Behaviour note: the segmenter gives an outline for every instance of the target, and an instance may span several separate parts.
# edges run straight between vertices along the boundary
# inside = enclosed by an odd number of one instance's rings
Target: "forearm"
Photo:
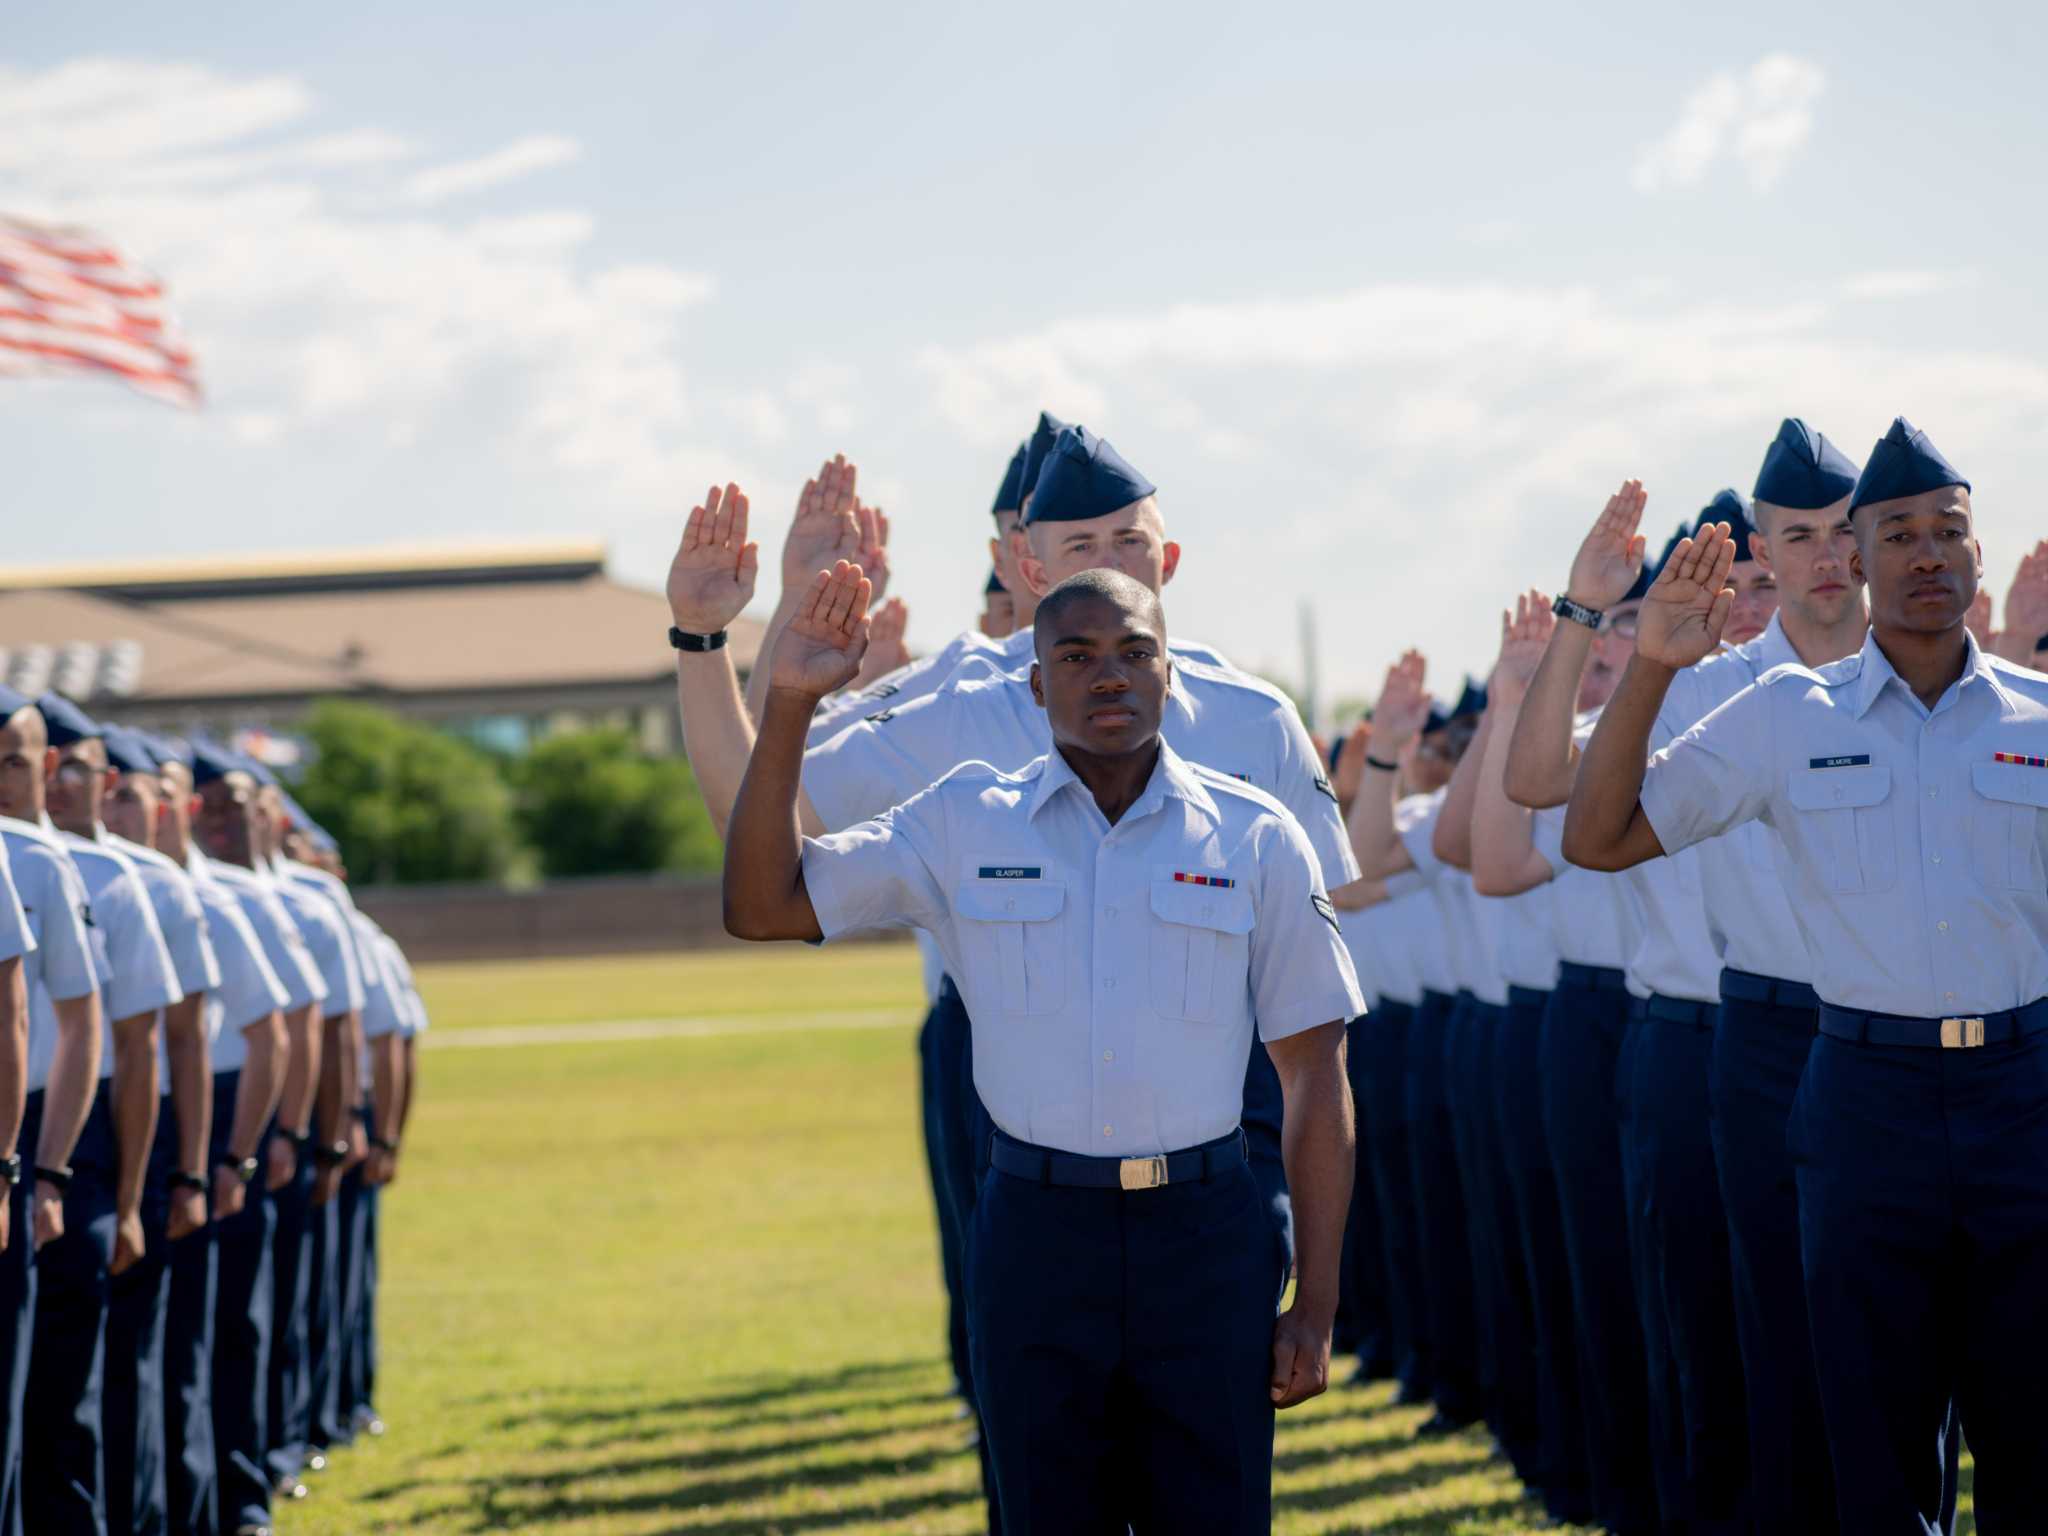
[[[802,879],[802,848],[797,803],[805,736],[816,698],[787,690],[770,690],[760,730],[737,797],[726,839],[723,886],[725,926],[734,936],[754,939],[815,938],[821,936]]]
[[[1568,621],[1557,624],[1517,715],[1505,769],[1505,787],[1508,798],[1520,806],[1533,810],[1561,804],[1569,798],[1577,763],[1573,732],[1579,687],[1594,635],[1585,626]]]
[[[1342,1024],[1320,1026],[1334,1033],[1334,1044],[1282,1076],[1284,1103],[1282,1152],[1294,1214],[1297,1259],[1295,1306],[1325,1325],[1334,1318],[1338,1301],[1340,1258],[1355,1169],[1355,1132],[1352,1100],[1344,1069]]]
[[[159,1107],[158,1057],[155,1013],[118,1020],[114,1027],[114,1064],[111,1077],[112,1111],[116,1148],[116,1211],[124,1220],[139,1211]]]
[[[177,1116],[180,1170],[203,1173],[207,1166],[212,1114],[210,1052],[205,1032],[202,996],[192,996],[168,1010],[164,1021],[173,1113]]]
[[[98,1090],[101,1043],[101,1023],[97,993],[55,1004],[60,1029],[45,1094],[44,1115],[35,1158],[39,1164],[54,1167],[67,1166]]]
[[[239,1075],[234,1116],[227,1148],[238,1158],[254,1157],[260,1150],[258,1143],[279,1102],[284,1076],[284,1054],[288,1048],[286,1028],[279,1014],[274,1013],[243,1031],[248,1043],[245,1061]]]
[[[319,1078],[322,1053],[323,1022],[319,1003],[313,1003],[286,1017],[286,1055],[277,1112],[280,1127],[294,1137],[304,1136],[309,1129]]]
[[[715,828],[724,837],[754,744],[754,727],[741,693],[728,649],[705,653],[677,652],[677,686],[686,754]],[[755,670],[757,677],[766,675],[766,649],[762,650]]]
[[[1646,824],[1640,801],[1652,731],[1674,674],[1671,668],[1638,657],[1632,658],[1588,743],[1566,814],[1563,845],[1565,857],[1576,866],[1608,870],[1625,868],[1652,854],[1636,845]]]
[[[0,1156],[16,1153],[25,1102],[25,1088],[27,1069],[28,1011],[21,959],[17,956],[0,963]]]
[[[1363,877],[1381,879],[1413,866],[1400,840],[1395,825],[1395,806],[1399,793],[1398,773],[1368,766],[1365,780],[1346,826]]]
[[[1499,705],[1501,717],[1482,758],[1480,780],[1474,804],[1472,873],[1478,894],[1497,897],[1515,895],[1541,884],[1553,873],[1533,845],[1533,813],[1509,800],[1505,785],[1505,772],[1521,707],[1516,700]]]
[[[1358,911],[1368,909],[1389,899],[1385,880],[1361,879],[1331,890],[1328,895],[1334,907],[1346,911]]]
[[[748,680],[743,705],[746,717],[751,724],[762,720],[769,691],[769,670],[766,663],[783,631],[793,619],[806,589],[800,584],[793,592],[786,585],[767,623],[757,654],[757,663]]]
[[[372,1133],[380,1141],[396,1147],[401,1138],[404,1109],[404,1039],[393,1031],[370,1041],[373,1110],[375,1119]]]
[[[1494,730],[1496,714],[1490,707],[1483,716],[1478,730],[1458,764],[1447,789],[1445,801],[1432,832],[1432,849],[1438,859],[1455,868],[1468,870],[1471,866],[1473,833],[1472,816],[1484,753]]]
[[[320,1077],[315,1098],[315,1122],[318,1140],[330,1144],[346,1137],[347,1131],[346,1118],[355,1100],[348,1085],[357,1075],[356,1064],[349,1060],[349,1022],[355,1015],[351,1012],[328,1017],[323,1021]]]
[[[400,1105],[398,1122],[399,1135],[393,1140],[402,1140],[408,1127],[411,1114],[418,1095],[419,1080],[417,1039],[409,1036],[404,1042],[399,1091]]]

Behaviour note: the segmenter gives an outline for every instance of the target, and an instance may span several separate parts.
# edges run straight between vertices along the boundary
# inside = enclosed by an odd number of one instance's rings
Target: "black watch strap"
[[[399,1150],[398,1143],[372,1134],[369,1138],[369,1146],[376,1150],[395,1155]]]
[[[45,1165],[37,1164],[34,1168],[34,1176],[38,1182],[48,1182],[61,1192],[68,1192],[73,1178],[73,1169],[67,1165]]]
[[[1369,753],[1365,756],[1364,761],[1367,767],[1378,771],[1391,773],[1399,771],[1399,766],[1397,762],[1385,760]]]
[[[245,1186],[253,1181],[258,1170],[258,1159],[254,1156],[238,1158],[228,1154],[219,1159],[217,1166],[230,1170]]]
[[[1566,596],[1560,594],[1552,603],[1552,610],[1555,615],[1595,631],[1600,629],[1604,619],[1604,612],[1578,603]]]
[[[19,1185],[22,1179],[23,1166],[21,1156],[17,1153],[0,1160],[0,1181],[10,1186]]]
[[[350,1144],[345,1140],[320,1143],[313,1148],[313,1156],[316,1162],[322,1166],[336,1166],[346,1161],[350,1153]]]
[[[203,1194],[210,1188],[205,1177],[201,1174],[182,1169],[171,1172],[168,1180],[169,1186],[175,1190],[185,1190]]]
[[[671,625],[668,635],[673,648],[679,651],[698,653],[717,651],[727,644],[728,632],[723,630],[708,634],[690,633]]]

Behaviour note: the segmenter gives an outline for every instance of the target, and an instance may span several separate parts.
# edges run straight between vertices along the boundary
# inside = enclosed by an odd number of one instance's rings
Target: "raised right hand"
[[[1513,614],[1503,613],[1502,645],[1493,674],[1490,698],[1506,705],[1523,700],[1540,664],[1556,624],[1550,601],[1542,592],[1533,590],[1518,597]]]
[[[1678,670],[1692,666],[1717,648],[1731,610],[1735,593],[1726,585],[1736,551],[1726,523],[1708,525],[1696,538],[1682,540],[1646,595],[1638,619],[1635,653],[1646,660]]]
[[[873,592],[859,565],[841,560],[830,570],[816,573],[797,604],[795,613],[777,640],[770,660],[769,687],[821,698],[855,678],[868,643],[867,607]]]
[[[783,591],[785,599],[804,592],[816,572],[831,569],[838,560],[857,560],[863,543],[863,529],[856,492],[857,468],[840,454],[822,465],[816,477],[806,482],[784,542],[781,559]]]
[[[667,593],[676,627],[688,633],[711,634],[727,628],[752,598],[758,569],[758,548],[747,540],[748,500],[735,483],[721,490],[715,486],[708,491],[704,503],[691,511],[667,579]]]
[[[1585,606],[1604,610],[1623,599],[1641,571],[1646,541],[1637,531],[1647,498],[1640,481],[1628,480],[1618,489],[1586,536],[1573,561],[1566,593],[1571,599]]]
[[[1424,685],[1426,662],[1419,651],[1409,650],[1389,669],[1374,708],[1372,720],[1375,755],[1392,762],[1428,720],[1430,701]]]

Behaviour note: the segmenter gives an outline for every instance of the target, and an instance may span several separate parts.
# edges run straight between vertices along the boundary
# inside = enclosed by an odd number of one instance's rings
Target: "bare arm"
[[[1333,906],[1340,910],[1351,911],[1365,910],[1383,903],[1388,899],[1388,887],[1384,880],[1361,879],[1331,891],[1329,895]]]
[[[771,656],[781,634],[798,613],[817,570],[830,569],[840,560],[861,561],[865,527],[872,531],[874,513],[858,507],[856,466],[835,454],[803,488],[781,554],[782,587],[763,637],[759,658]],[[765,666],[758,662],[744,695],[747,718],[756,723],[762,719],[769,685]]]
[[[166,1010],[163,1028],[169,1067],[172,1107],[178,1122],[179,1168],[186,1171],[205,1171],[211,1127],[211,1082],[210,1053],[204,1023],[204,994],[191,994]]]
[[[114,1021],[114,1063],[110,1082],[112,1118],[117,1152],[115,1202],[117,1227],[133,1225],[134,1250],[118,1230],[111,1272],[119,1274],[141,1258],[139,1211],[159,1110],[159,1093],[156,1010]]]
[[[1510,748],[1504,780],[1509,799],[1531,810],[1561,805],[1569,798],[1577,768],[1577,752],[1572,739],[1580,682],[1592,644],[1592,632],[1578,623],[1557,624],[1522,706]],[[1647,498],[1639,482],[1629,480],[1610,499],[1575,556],[1566,595],[1582,605],[1603,611],[1622,601],[1642,568],[1644,540],[1637,531]]]
[[[1458,763],[1448,787],[1444,804],[1432,831],[1432,849],[1436,857],[1454,868],[1469,870],[1471,866],[1473,833],[1472,817],[1483,755],[1495,723],[1495,712],[1490,707],[1483,716],[1477,733]]]
[[[729,933],[749,940],[818,939],[823,935],[804,882],[797,802],[805,739],[818,699],[855,673],[865,646],[868,584],[859,567],[842,562],[830,573],[820,573],[808,590],[805,604],[786,629],[769,664],[771,682],[759,735],[735,804],[726,842],[723,884],[724,923]]]
[[[1697,541],[1683,541],[1644,601],[1636,651],[1590,740],[1567,813],[1564,834],[1564,857],[1582,867],[1609,871],[1629,868],[1665,853],[1639,801],[1655,722],[1676,671],[1705,657],[1717,645],[1734,598],[1725,583],[1735,550],[1724,525],[1710,525]]]
[[[1395,763],[1426,722],[1430,702],[1423,686],[1425,664],[1420,653],[1410,650],[1388,672],[1375,711],[1372,750],[1360,788],[1346,824],[1363,878],[1382,880],[1414,866],[1395,828],[1395,806],[1400,794],[1399,772],[1383,765]]]
[[[1271,1398],[1282,1410],[1320,1394],[1327,1388],[1331,1335],[1338,1299],[1340,1257],[1355,1171],[1355,1131],[1352,1101],[1345,1070],[1345,1025],[1334,1021],[1267,1044],[1283,1090],[1282,1153],[1294,1211],[1297,1257],[1295,1298],[1275,1326]]]
[[[275,1010],[242,1029],[247,1046],[246,1057],[238,1076],[234,1112],[227,1143],[227,1154],[238,1162],[261,1155],[263,1131],[277,1107],[284,1076],[288,1037],[282,1014]],[[247,1188],[233,1171],[220,1167],[214,1175],[213,1219],[220,1222],[237,1214],[245,1207]],[[283,1143],[290,1150],[282,1137],[271,1138],[273,1146]]]
[[[82,997],[53,1003],[59,1025],[56,1050],[45,1091],[45,1109],[35,1161],[50,1167],[67,1167],[98,1090],[101,1043],[101,1016],[97,992]]]
[[[374,1134],[378,1141],[384,1143],[382,1162],[373,1154],[369,1164],[381,1183],[388,1181],[395,1171],[393,1165],[401,1138],[404,1116],[406,1040],[398,1031],[392,1031],[370,1040]]]
[[[1556,625],[1546,595],[1533,591],[1523,596],[1509,625],[1489,693],[1489,716],[1497,715],[1483,754],[1473,812],[1471,869],[1477,894],[1490,897],[1515,896],[1549,881],[1555,872],[1533,845],[1531,812],[1509,800],[1505,787],[1505,771],[1526,693]]]
[[[21,956],[14,956],[0,962],[0,1154],[13,1154],[17,1147],[25,1103],[25,1086],[27,1069],[28,1008]]]
[[[402,1081],[400,1097],[402,1106],[398,1122],[399,1134],[391,1139],[402,1142],[418,1097],[419,1077],[417,1042],[416,1037],[407,1037],[404,1043]]]
[[[692,510],[666,586],[676,627],[688,633],[715,633],[728,627],[752,598],[758,565],[758,548],[747,541],[748,502],[736,484],[709,490],[704,504]],[[686,753],[713,824],[724,836],[754,744],[754,731],[727,648],[706,652],[677,651],[676,674]],[[802,802],[805,830],[823,831],[815,812]],[[765,645],[754,672],[765,680],[770,652]]]

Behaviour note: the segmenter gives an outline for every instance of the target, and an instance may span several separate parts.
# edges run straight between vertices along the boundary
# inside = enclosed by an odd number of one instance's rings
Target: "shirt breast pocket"
[[[1247,971],[1249,935],[1254,921],[1249,891],[1234,887],[1201,886],[1154,878],[1149,896],[1152,914],[1150,953],[1153,1008],[1162,1017],[1202,1022],[1214,1021],[1223,1001],[1241,989]]]
[[[1793,771],[1789,776],[1787,796],[1798,817],[1801,834],[1827,885],[1840,893],[1867,893],[1889,889],[1896,879],[1896,843],[1889,799],[1891,786],[1889,767],[1879,764]]]
[[[1973,763],[1972,841],[1977,877],[1992,888],[2041,892],[2045,885],[2041,844],[2042,814],[2048,807],[2048,771],[2020,764]]]
[[[1040,1015],[1064,1006],[1067,956],[1062,936],[1066,888],[1064,882],[1043,880],[965,880],[955,889],[954,906],[965,965],[990,968],[999,974],[1008,1012]]]

